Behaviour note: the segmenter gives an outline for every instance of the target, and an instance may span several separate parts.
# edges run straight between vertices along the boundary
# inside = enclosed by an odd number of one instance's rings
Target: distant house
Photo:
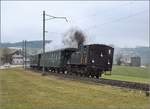
[[[20,65],[23,64],[23,57],[21,53],[18,52],[20,51],[15,51],[17,52],[13,53],[12,58],[12,64],[16,65]]]
[[[137,56],[138,57],[131,57],[131,64],[129,65],[134,66],[138,66],[136,67],[141,66],[141,58]]]
[[[131,62],[131,57],[128,55],[124,55],[123,57],[122,55],[121,61],[121,65],[125,65],[129,66]]]
[[[134,66],[138,67],[141,66],[141,58],[138,56],[131,57],[129,56],[123,56],[121,59],[121,65]]]
[[[17,65],[22,65],[23,63],[23,56],[20,50],[15,51],[14,53],[10,54],[12,61],[11,65],[12,64]]]

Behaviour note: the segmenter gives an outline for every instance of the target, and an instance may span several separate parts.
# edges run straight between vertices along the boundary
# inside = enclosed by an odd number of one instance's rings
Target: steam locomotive
[[[103,44],[92,44],[88,45],[81,45],[77,48],[68,48],[57,50],[52,51],[41,54],[32,55],[30,58],[30,66],[31,68],[40,70],[44,68],[48,73],[48,71],[55,72],[61,72],[67,74],[74,74],[82,76],[90,77],[94,77],[98,78],[101,77],[102,74],[107,71],[111,71],[112,69],[113,58],[114,48],[111,47]]]

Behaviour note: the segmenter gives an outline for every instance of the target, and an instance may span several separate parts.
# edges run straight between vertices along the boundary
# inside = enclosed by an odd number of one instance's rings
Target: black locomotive
[[[89,76],[99,78],[103,72],[110,71],[112,70],[113,56],[114,48],[111,47],[106,45],[100,44],[92,44],[90,45],[80,45],[79,48],[66,48],[64,49],[47,52],[44,54],[39,54],[31,56],[30,61],[30,67],[33,68],[40,69],[44,68],[46,71],[57,72],[61,72],[67,74],[74,74],[82,76],[91,77]]]

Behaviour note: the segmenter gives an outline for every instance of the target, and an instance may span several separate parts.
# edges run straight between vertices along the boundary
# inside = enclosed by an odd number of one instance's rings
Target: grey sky
[[[15,1],[2,1],[1,12],[1,34],[3,42],[13,42],[25,40],[42,40],[42,11],[45,10],[47,14],[58,16],[66,16],[70,22],[66,24],[65,20],[54,19],[46,22],[46,29],[49,33],[46,33],[46,39],[53,40],[54,45],[61,45],[61,41],[63,37],[63,35],[69,28],[73,27],[77,27],[84,31],[88,37],[87,43],[96,43],[113,44],[117,46],[124,47],[148,46],[149,34],[149,5],[148,1],[105,1],[107,2],[101,1],[87,1],[83,2],[79,1],[78,2],[72,1],[55,1],[57,2],[51,1],[19,1],[21,2]]]

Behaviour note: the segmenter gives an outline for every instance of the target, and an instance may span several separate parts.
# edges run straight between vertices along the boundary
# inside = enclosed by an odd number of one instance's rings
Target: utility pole
[[[1,40],[1,34],[0,36],[0,48],[2,43]],[[0,33],[1,33],[1,32],[0,31]]]
[[[45,52],[45,11],[43,11],[43,55]]]
[[[46,14],[44,10],[43,12],[43,70],[42,75],[46,75],[45,72],[45,63],[44,65],[45,55],[44,57],[45,53],[45,31],[46,33],[45,28],[45,22],[46,20],[57,19],[65,19],[67,23],[68,21],[66,17],[58,17]],[[45,19],[45,16],[48,16],[49,18],[50,19]]]
[[[26,51],[27,53],[26,46],[27,41],[25,40],[23,40],[23,45],[22,49],[23,57],[23,67],[26,71],[26,60],[27,56]]]
[[[25,71],[26,69],[26,56],[27,58],[26,54],[27,56],[26,51],[26,43],[27,41],[25,39]]]
[[[149,36],[149,49],[150,47],[150,34]]]
[[[45,11],[43,11],[43,60],[46,58],[45,57],[45,55],[44,57],[45,53]],[[44,61],[43,62],[43,70],[42,75],[45,75],[45,66]]]
[[[22,64],[24,69],[24,39],[22,42],[22,51],[23,59],[23,63]]]
[[[0,34],[0,48],[1,46],[2,41],[1,43],[2,40],[1,39],[2,36]],[[1,34],[1,29],[0,32]],[[0,22],[1,24],[1,20]]]
[[[0,47],[1,45],[1,34],[0,36]]]

